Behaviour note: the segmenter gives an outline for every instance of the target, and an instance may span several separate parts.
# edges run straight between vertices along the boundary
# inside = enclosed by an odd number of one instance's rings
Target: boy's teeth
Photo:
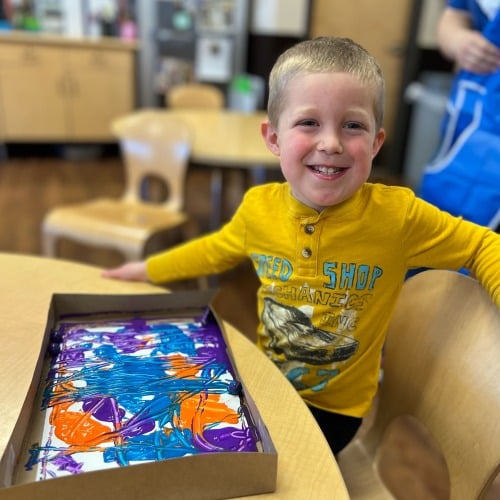
[[[331,175],[337,173],[342,170],[339,168],[328,167],[320,166],[314,166],[314,170],[320,173]]]

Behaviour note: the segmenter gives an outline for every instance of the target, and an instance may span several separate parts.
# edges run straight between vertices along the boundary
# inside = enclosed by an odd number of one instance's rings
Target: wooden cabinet
[[[53,137],[66,137],[64,86],[60,68],[61,50],[53,47],[44,47],[38,48],[33,45],[0,45],[0,99],[3,117],[4,133],[5,139],[21,139],[34,140]]]
[[[68,116],[69,129],[72,137],[83,140],[109,136],[110,132],[110,124],[113,118],[130,111],[134,108],[133,75],[133,67],[130,53],[80,49],[71,51],[71,55],[66,66],[69,85],[68,92]]]
[[[312,4],[311,23],[311,36],[323,36],[330,35],[350,37],[362,45],[376,57],[380,64],[386,80],[386,102],[384,123],[390,141],[393,135],[396,115],[398,111],[402,80],[404,60],[408,41],[408,28],[413,4],[413,0],[386,0],[382,2],[378,2],[371,0],[359,0],[355,2],[346,2],[342,0],[314,0]]]
[[[110,124],[113,118],[133,110],[135,106],[134,69],[135,52],[131,46],[116,42],[109,47],[95,42],[67,43],[61,42],[46,43],[25,39],[13,41],[6,37],[0,43],[0,133],[5,142],[60,141],[111,141]]]

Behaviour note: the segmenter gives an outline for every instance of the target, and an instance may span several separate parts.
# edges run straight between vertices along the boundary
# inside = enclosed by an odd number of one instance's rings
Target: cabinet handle
[[[59,80],[57,86],[58,91],[61,96],[67,98],[71,98],[77,94],[79,90],[78,83],[69,73],[65,73]]]
[[[23,57],[24,61],[30,64],[36,63],[37,61],[37,52],[35,48],[31,46],[26,46],[24,51],[23,53]]]
[[[77,79],[76,79],[69,73],[65,75],[65,93],[69,98],[73,98],[79,94],[79,85]]]
[[[92,62],[93,65],[98,68],[103,68],[107,67],[107,59],[104,54],[102,54],[98,52],[97,51],[94,55]]]
[[[405,44],[396,42],[388,46],[388,50],[389,54],[398,58],[402,58],[406,55],[407,51],[407,48]]]
[[[64,76],[58,80],[56,87],[58,92],[60,96],[65,97],[67,93],[66,90],[66,77]]]
[[[77,80],[74,78],[71,79],[72,87],[72,96],[78,96],[80,92],[79,84]]]

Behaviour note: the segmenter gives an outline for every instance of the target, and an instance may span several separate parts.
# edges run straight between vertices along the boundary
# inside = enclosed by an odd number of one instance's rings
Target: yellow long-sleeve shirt
[[[357,417],[364,416],[369,409],[377,387],[381,351],[388,323],[408,269],[420,267],[450,269],[470,268],[500,309],[500,236],[488,229],[452,216],[415,197],[412,191],[405,188],[366,183],[350,200],[319,213],[292,198],[288,184],[273,183],[249,189],[232,220],[218,231],[147,259],[147,273],[152,282],[161,283],[225,271],[250,257],[261,283],[258,293],[258,345],[279,367],[309,404],[323,409]]]

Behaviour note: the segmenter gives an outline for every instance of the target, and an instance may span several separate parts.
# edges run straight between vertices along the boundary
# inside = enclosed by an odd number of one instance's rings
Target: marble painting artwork
[[[24,469],[36,472],[36,479],[40,480],[91,471],[187,456],[202,453],[259,451],[259,436],[246,403],[221,331],[213,313],[207,308],[197,316],[153,317],[142,315],[126,318],[107,315],[97,318],[86,316],[62,318],[53,330],[49,350],[51,354],[41,395],[40,416],[43,423],[39,441],[30,443]]]

